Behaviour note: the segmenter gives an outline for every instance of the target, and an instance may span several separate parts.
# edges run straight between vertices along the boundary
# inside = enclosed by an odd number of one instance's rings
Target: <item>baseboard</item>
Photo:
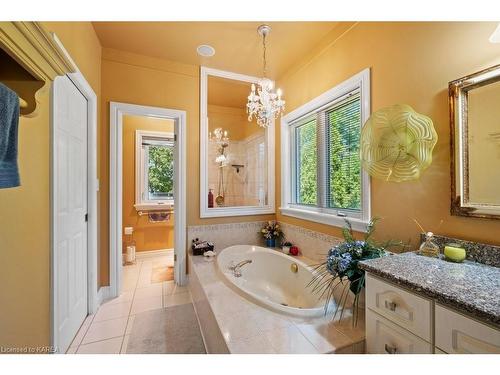
[[[136,259],[143,259],[152,257],[163,256],[173,255],[174,254],[174,250],[173,248],[171,249],[164,249],[156,250],[144,251],[140,251],[136,252]]]
[[[102,286],[104,287],[100,287],[97,294],[97,305],[98,307],[106,300],[110,298],[111,298],[111,291],[109,286]]]

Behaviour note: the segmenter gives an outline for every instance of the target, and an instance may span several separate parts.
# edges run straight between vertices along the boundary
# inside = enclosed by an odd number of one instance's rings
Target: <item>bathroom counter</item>
[[[403,287],[454,308],[475,318],[500,328],[500,268],[494,267],[471,261],[465,261],[461,263],[453,263],[441,259],[425,257],[412,252],[408,252],[360,262],[360,267],[371,274],[376,275]]]
[[[331,317],[305,318],[291,316],[270,310],[245,298],[224,282],[214,258],[209,259],[189,254],[189,285],[204,337],[208,352],[213,353],[313,353],[362,353],[364,349],[364,311],[361,310],[357,328],[352,326],[352,312],[347,309],[343,320],[332,322]]]

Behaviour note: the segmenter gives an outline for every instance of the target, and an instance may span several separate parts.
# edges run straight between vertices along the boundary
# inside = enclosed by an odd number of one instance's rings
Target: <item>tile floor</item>
[[[138,260],[135,265],[123,266],[123,290],[120,297],[104,302],[96,313],[87,317],[66,353],[71,354],[78,353],[97,354],[113,354],[126,353],[127,343],[133,326],[135,315],[143,312],[181,304],[192,303],[188,288],[176,286],[173,280],[159,283],[151,283],[151,275],[153,262],[161,262],[168,266],[173,266],[173,256],[161,256]]]

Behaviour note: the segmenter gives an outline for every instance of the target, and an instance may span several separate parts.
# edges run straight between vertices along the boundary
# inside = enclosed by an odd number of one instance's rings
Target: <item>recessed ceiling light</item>
[[[197,51],[198,55],[205,57],[210,57],[214,55],[215,55],[215,50],[212,46],[208,45],[201,45],[197,47]]]

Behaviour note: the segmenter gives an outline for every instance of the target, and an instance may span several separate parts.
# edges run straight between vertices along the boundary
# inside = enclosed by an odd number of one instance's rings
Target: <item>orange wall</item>
[[[49,151],[50,139],[49,107],[50,83],[37,93],[37,111],[33,117],[21,117],[19,124],[19,163],[21,178],[21,187],[0,190],[0,264],[6,265],[0,274],[0,346],[8,347],[19,346],[49,346],[50,332],[50,255],[49,250],[50,230]],[[68,23],[51,23],[43,23],[47,29],[56,33],[96,93],[100,95],[100,76],[101,50],[99,42],[91,24],[86,22]]]
[[[102,58],[102,79],[101,83],[102,91],[101,104],[103,109],[101,113],[101,120],[103,125],[101,129],[101,182],[100,186],[101,208],[101,240],[100,245],[101,249],[100,278],[101,285],[108,285],[109,279],[109,240],[108,236],[109,218],[109,102],[113,101],[183,110],[187,113],[187,201],[187,225],[194,225],[220,223],[226,223],[273,219],[275,215],[263,215],[206,219],[200,219],[199,214],[199,67],[109,49],[103,49]]]
[[[135,138],[136,130],[158,131],[165,132],[174,132],[174,122],[171,120],[128,115],[123,117],[123,182],[122,217],[123,227],[131,226],[135,229],[133,235],[136,242],[136,251],[142,251],[168,249],[173,248],[174,244],[174,217],[173,214],[167,222],[157,223],[151,223],[147,216],[139,216],[134,206],[135,202]]]
[[[434,153],[433,163],[416,182],[390,183],[372,178],[372,215],[383,219],[378,226],[377,235],[379,239],[400,239],[404,241],[411,240],[414,248],[417,244],[419,230],[411,219],[416,217],[427,231],[500,245],[500,221],[450,216],[450,143],[447,86],[449,81],[500,63],[500,45],[489,43],[488,38],[496,27],[495,23],[371,23],[357,23],[351,30],[322,49],[306,57],[281,78],[277,85],[283,89],[288,111],[293,110],[367,67],[371,67],[371,101],[372,111],[397,103],[410,104],[415,110],[431,117],[439,137]],[[337,236],[341,235],[340,229],[329,226],[283,216],[278,212],[277,216],[279,220]],[[280,202],[280,174],[277,173],[276,186],[277,202]],[[280,150],[277,146],[276,169],[280,168]],[[280,131],[278,127],[276,134],[279,141]],[[441,219],[444,223],[439,227]]]

